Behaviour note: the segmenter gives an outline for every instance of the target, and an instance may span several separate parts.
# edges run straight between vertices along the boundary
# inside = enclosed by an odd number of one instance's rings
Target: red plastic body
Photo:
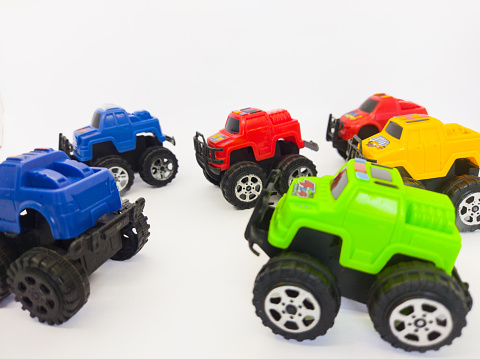
[[[225,128],[207,139],[207,145],[212,148],[218,148],[223,150],[215,152],[215,159],[224,161],[218,165],[212,163],[209,165],[224,171],[230,167],[230,156],[233,151],[250,147],[256,160],[260,161],[274,157],[276,144],[279,139],[283,139],[294,143],[299,149],[305,147],[301,134],[299,122],[291,117],[287,110],[279,109],[270,111],[269,112],[251,108],[231,112],[226,123]],[[238,134],[229,127],[229,121],[233,122],[238,120]]]
[[[361,109],[363,105],[358,108],[343,115],[340,119],[343,125],[338,133],[338,137],[344,140],[349,140],[355,135],[365,126],[375,126],[379,132],[383,129],[390,118],[396,116],[411,114],[427,114],[426,108],[409,101],[406,101],[392,97],[383,93],[377,93],[370,97],[364,104],[369,100],[378,102],[375,107],[371,112],[366,112]]]

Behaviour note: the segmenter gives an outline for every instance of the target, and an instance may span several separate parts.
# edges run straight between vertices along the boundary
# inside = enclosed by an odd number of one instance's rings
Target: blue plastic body
[[[115,147],[119,153],[130,151],[135,149],[136,145],[136,135],[143,133],[153,133],[162,144],[166,140],[162,132],[158,118],[152,117],[148,111],[138,111],[130,114],[122,108],[114,106],[107,106],[102,108],[98,108],[93,116],[91,125],[74,131],[73,156],[79,161],[83,162],[90,161],[93,157],[92,145],[99,143],[111,142]]]
[[[111,213],[121,208],[121,201],[114,178],[108,169],[102,168],[92,168],[82,163],[70,159],[64,152],[51,149],[36,149],[31,152],[9,158],[0,164],[0,231],[17,234],[21,233],[20,217],[22,212],[26,210],[34,210],[40,213],[48,222],[55,239],[68,239],[76,237],[95,225],[96,221],[105,214]]]

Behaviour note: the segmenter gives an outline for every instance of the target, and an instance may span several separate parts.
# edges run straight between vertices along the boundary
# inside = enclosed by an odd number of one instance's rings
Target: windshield
[[[391,136],[397,139],[400,139],[403,131],[403,129],[401,126],[394,122],[390,121],[386,128],[385,129],[386,133],[387,133]]]
[[[239,132],[239,120],[230,116],[227,121],[227,123],[225,129],[228,132],[234,134],[238,134]]]
[[[101,115],[96,111],[92,117],[91,126],[95,128],[99,128],[99,123]]]
[[[374,100],[370,98],[368,98],[359,108],[360,110],[365,112],[367,113],[371,113],[376,107],[379,101]]]
[[[338,198],[348,183],[347,175],[346,172],[347,168],[346,167],[340,172],[339,172],[332,182],[331,187],[332,196],[336,199]]]

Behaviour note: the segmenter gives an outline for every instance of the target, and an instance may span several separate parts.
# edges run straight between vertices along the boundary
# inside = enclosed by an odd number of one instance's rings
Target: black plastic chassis
[[[368,294],[371,287],[378,276],[343,267],[339,262],[341,246],[341,239],[336,236],[327,233],[323,233],[307,228],[301,228],[290,245],[285,251],[304,253],[308,254],[319,260],[328,267],[336,279],[338,287],[342,296],[362,303],[366,303]],[[273,170],[269,177],[263,191],[258,200],[245,231],[245,237],[249,243],[249,247],[254,254],[260,255],[254,248],[255,243],[271,258],[279,254],[285,250],[272,246],[268,241],[268,232],[270,223],[274,210],[270,202],[270,196],[273,195],[275,183],[280,174],[280,170]],[[468,290],[468,284],[464,283],[459,276],[457,270],[454,268],[452,275],[458,282],[463,289],[469,306],[471,308],[472,299]],[[387,265],[392,265],[399,262],[414,259],[403,256],[394,256]]]
[[[121,249],[123,234],[126,229],[134,227],[138,238],[138,251],[142,248],[147,241],[149,236],[149,226],[146,221],[146,217],[142,215],[145,204],[144,198],[138,198],[135,203],[131,203],[127,200],[123,200],[122,207],[119,211],[105,215],[98,219],[96,225],[74,239],[68,248],[68,258],[73,261],[79,260],[87,274],[91,274]]]
[[[221,169],[210,166],[210,163],[215,164],[219,164],[223,163],[223,160],[215,159],[215,153],[224,150],[220,148],[213,148],[208,146],[205,139],[203,135],[197,131],[195,136],[193,137],[196,156],[197,162],[204,171],[212,178],[220,182],[221,176]]]
[[[346,139],[339,138],[338,133],[343,127],[342,121],[338,118],[334,118],[331,113],[329,116],[327,128],[326,133],[326,141],[331,141],[334,148],[335,148],[343,152],[347,151],[348,144]]]

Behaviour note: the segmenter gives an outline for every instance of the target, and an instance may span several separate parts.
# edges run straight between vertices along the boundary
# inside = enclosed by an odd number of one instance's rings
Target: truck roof
[[[23,174],[28,172],[28,176],[23,179],[26,185],[30,185],[42,188],[62,188],[69,184],[92,175],[94,172],[91,168],[82,163],[72,160],[62,151],[56,151],[50,148],[38,148],[34,150],[20,155],[8,157],[0,166],[13,166],[20,169]]]

